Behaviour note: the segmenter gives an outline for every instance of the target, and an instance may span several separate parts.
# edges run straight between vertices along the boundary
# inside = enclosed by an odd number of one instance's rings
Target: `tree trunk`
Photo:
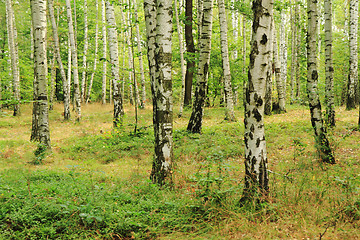
[[[274,51],[273,49],[274,55],[274,64],[275,76],[275,80],[277,88],[278,98],[278,108],[279,106],[278,112],[281,113],[286,112],[285,103],[285,95],[283,83],[281,80],[281,65],[279,60],[278,47],[276,35],[275,26],[274,20],[273,22],[273,27],[274,25],[273,34],[273,45]]]
[[[316,147],[318,151],[323,162],[331,163],[331,164],[335,163],[335,159],[331,150],[329,142],[326,135],[326,130],[323,124],[322,114],[321,109],[321,105],[318,94],[317,89],[318,76],[317,65],[317,16],[317,0],[307,0],[308,25],[307,30],[307,92],[309,101],[309,105],[311,116],[311,121],[314,131],[315,135]]]
[[[179,43],[180,56],[181,70],[181,75],[182,85],[180,101],[180,106],[179,115],[177,116],[181,117],[183,112],[184,103],[185,89],[185,81],[186,69],[184,57],[183,40],[182,31],[182,27],[180,24],[178,9],[181,9],[179,8],[178,7],[177,0],[174,0],[174,4],[175,16],[176,20],[178,37]]]
[[[208,76],[210,58],[211,46],[212,24],[213,0],[204,0],[203,7],[203,12],[202,29],[199,46],[200,53],[199,54],[199,60],[197,76],[197,85],[195,95],[195,100],[193,106],[192,112],[187,128],[187,130],[193,133],[201,133],[202,123],[203,118],[204,104],[206,97],[206,88]]]
[[[232,24],[232,29],[234,42],[237,46],[239,34],[238,30],[239,26],[239,14],[236,9],[232,8],[231,14]],[[233,59],[237,59],[238,57],[238,51],[236,47],[235,47],[233,51]],[[231,0],[231,4],[234,5],[235,1],[236,0]],[[234,102],[236,102],[235,100]]]
[[[145,76],[143,62],[141,46],[140,27],[138,21],[138,13],[136,0],[133,0],[134,10],[135,18],[136,32],[137,44],[139,60],[139,65],[141,77],[141,95],[140,108],[145,108],[146,96],[146,89]]]
[[[156,33],[155,64],[156,71],[153,85],[154,91],[154,102],[156,102],[154,108],[154,124],[155,146],[155,157],[153,163],[151,175],[151,180],[155,183],[162,185],[166,183],[172,184],[173,149],[173,116],[172,93],[171,57],[172,17],[172,0],[156,0]]]
[[[52,26],[53,35],[55,47],[55,53],[59,68],[61,77],[62,77],[63,86],[64,104],[64,119],[69,121],[70,117],[70,86],[68,83],[65,72],[60,53],[60,46],[59,41],[58,30],[55,18],[53,3],[53,0],[48,0],[48,4],[49,14]]]
[[[254,16],[253,21],[250,59],[248,75],[248,81],[246,89],[245,120],[244,118],[245,128],[244,138],[245,142],[245,187],[242,200],[245,201],[250,200],[257,196],[267,195],[269,190],[269,181],[267,169],[267,159],[265,135],[264,120],[264,101],[266,85],[266,79],[271,68],[269,61],[271,33],[270,29],[273,12],[273,0],[255,0],[252,7]]]
[[[53,110],[54,101],[55,95],[55,84],[56,72],[56,68],[55,66],[56,58],[53,50],[53,57],[54,58],[50,59],[50,66],[51,71],[50,78],[50,94],[49,105],[49,109],[50,111]]]
[[[324,3],[325,19],[325,23],[324,27],[325,31],[325,71],[326,79],[325,77],[326,87],[326,91],[325,95],[327,123],[331,127],[335,126],[335,119],[334,96],[334,81],[333,76],[334,70],[332,60],[332,0],[325,0]]]
[[[275,36],[277,36],[274,33],[275,24],[274,26],[273,21],[271,18],[270,29],[270,41],[269,45],[270,50],[269,57],[269,61],[268,63],[270,67],[270,69],[267,73],[266,83],[266,87],[264,101],[264,114],[267,115],[271,115],[272,111],[272,75],[273,65],[274,45],[274,41],[271,39]]]
[[[34,108],[36,109],[32,114],[38,114],[33,120],[37,121],[33,123],[33,127],[35,126],[36,130],[33,129],[32,133],[35,133],[31,137],[32,140],[39,141],[44,147],[49,149],[51,147],[50,140],[48,109],[47,86],[47,67],[46,44],[47,21],[46,18],[46,0],[30,0],[31,9],[34,40],[34,98]]]
[[[300,23],[301,11],[299,11],[299,5],[298,0],[296,0],[295,11],[295,25],[296,31],[295,29],[296,39],[296,45],[295,52],[296,56],[295,60],[296,62],[295,66],[296,78],[296,88],[295,95],[297,100],[299,100],[300,96],[301,83],[300,82],[300,57],[301,37],[301,33],[298,31],[302,28],[299,27]]]
[[[281,72],[281,79],[285,96],[286,99],[286,92],[287,72],[287,57],[286,38],[286,15],[285,10],[284,8],[281,12],[281,18],[280,25],[281,23],[280,30],[280,52]]]
[[[88,29],[87,10],[87,0],[84,0],[84,7],[83,5],[84,13],[84,43],[83,56],[82,73],[81,92],[81,101],[84,102],[86,95],[85,97],[86,80],[87,64],[87,60],[88,42]]]
[[[247,70],[246,61],[246,17],[247,16],[243,15],[243,24],[242,28],[243,34],[243,66],[242,70],[243,76],[243,105],[245,108],[246,101],[245,103],[246,95],[245,97],[246,89],[246,68]]]
[[[106,59],[107,55],[107,46],[106,29],[106,25],[105,6],[105,0],[101,0],[102,6],[101,13],[102,11],[102,31],[103,49],[103,54],[102,58],[103,64],[102,86],[102,104],[106,104],[106,81],[107,67],[107,63]]]
[[[73,24],[71,7],[70,0],[66,0],[67,14],[68,24],[71,53],[71,58],[73,69],[74,89],[74,97],[76,117],[76,121],[80,121],[81,117],[81,104],[79,88],[79,83],[78,64],[77,53],[75,40]]]
[[[232,89],[231,76],[229,56],[228,45],[228,39],[227,34],[228,30],[227,23],[225,5],[225,0],[218,0],[219,15],[220,27],[221,48],[223,68],[224,80],[224,89],[226,105],[226,110],[225,119],[231,121],[236,121],[234,110],[233,90]]]
[[[113,78],[113,86],[114,92],[113,90],[114,113],[113,124],[114,122],[114,127],[118,127],[122,125],[122,118],[124,114],[123,105],[123,101],[119,85],[120,78],[119,69],[118,41],[115,17],[114,8],[109,0],[106,0],[106,15],[107,25],[109,40],[109,51],[111,67],[111,70]]]
[[[296,29],[295,16],[292,14],[293,10],[293,5],[291,1],[290,11],[291,21],[291,73],[290,77],[291,93],[291,104],[295,102],[295,77],[296,69],[295,71],[296,65],[296,49],[295,51],[296,45]]]
[[[192,88],[193,76],[195,69],[195,49],[193,35],[192,31],[193,31],[192,23],[193,21],[193,1],[191,0],[186,0],[185,13],[185,31],[186,51],[187,49],[186,56],[186,69],[185,82],[185,86],[184,105],[187,106],[191,104],[192,94]]]
[[[357,48],[358,40],[357,42],[358,26],[358,0],[350,0],[350,18],[349,25],[350,29],[349,34],[349,47],[350,51],[349,64],[348,90],[347,95],[346,109],[349,110],[356,108],[356,83],[358,80],[358,55]]]
[[[15,22],[15,17],[12,5],[12,1],[10,0],[6,0],[7,22],[8,37],[10,57],[11,61],[11,65],[13,85],[14,99],[14,109],[13,116],[17,116],[20,115],[20,76],[19,61],[17,47],[17,36]]]
[[[87,97],[86,99],[86,103],[88,103],[90,99],[91,92],[93,83],[96,70],[97,66],[98,48],[98,30],[99,32],[98,23],[98,0],[96,0],[95,7],[96,5],[96,17],[95,34],[95,45],[94,60],[93,71],[91,75],[89,84],[88,89]]]

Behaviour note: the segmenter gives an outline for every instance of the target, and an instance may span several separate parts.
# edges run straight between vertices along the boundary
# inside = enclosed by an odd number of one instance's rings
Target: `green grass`
[[[244,173],[243,158],[243,122],[241,109],[237,111],[238,122],[232,123],[224,121],[224,110],[220,108],[206,109],[202,134],[190,134],[185,130],[191,110],[185,110],[184,117],[174,119],[174,154],[175,160],[173,189],[161,188],[148,181],[153,157],[153,135],[151,109],[140,110],[139,133],[133,134],[133,109],[127,105],[124,128],[112,130],[112,107],[108,105],[93,104],[83,107],[83,121],[79,123],[63,121],[61,115],[62,105],[55,105],[55,109],[50,115],[52,150],[42,161],[42,165],[32,165],[37,144],[28,141],[31,127],[31,106],[24,106],[22,117],[14,117],[5,113],[0,120],[0,190],[0,239],[304,239],[316,239],[325,232],[322,239],[360,239],[360,179],[359,162],[360,150],[359,133],[355,128],[358,114],[356,110],[348,111],[337,109],[337,126],[329,132],[329,139],[335,151],[337,165],[327,165],[319,162],[314,146],[314,140],[307,107],[302,106],[289,106],[288,113],[266,117],[266,133],[270,178],[270,195],[268,201],[261,204],[238,205],[242,193]]]

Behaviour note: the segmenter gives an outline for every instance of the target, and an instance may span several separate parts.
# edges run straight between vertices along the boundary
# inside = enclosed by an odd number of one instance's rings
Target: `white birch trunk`
[[[123,105],[123,101],[119,85],[120,78],[119,69],[119,62],[118,43],[118,39],[117,35],[118,35],[115,18],[114,8],[110,1],[106,0],[106,18],[108,27],[109,45],[109,51],[111,67],[111,70],[113,78],[113,89],[114,115],[113,119],[114,127],[118,127],[122,125],[122,118],[124,114]]]
[[[187,128],[187,130],[193,133],[201,133],[202,124],[204,108],[204,104],[206,99],[206,88],[209,70],[209,66],[211,49],[211,45],[212,25],[213,0],[203,0],[203,14],[201,30],[201,35],[199,45],[200,52],[199,55],[199,59],[197,77],[197,85],[195,95],[195,99],[192,112]]]
[[[49,14],[52,26],[53,35],[55,47],[55,53],[59,68],[63,83],[64,106],[64,119],[69,121],[70,117],[70,86],[68,83],[65,72],[60,53],[60,48],[57,23],[55,20],[55,17],[53,4],[53,0],[48,0],[48,4]]]
[[[83,55],[82,72],[81,91],[81,101],[84,102],[85,98],[86,79],[87,65],[87,60],[88,42],[88,31],[87,6],[87,0],[84,0],[84,7],[83,5],[84,13],[84,44]]]
[[[232,28],[233,36],[235,44],[239,43],[238,42],[239,32],[238,33],[239,23],[239,14],[236,9],[232,9],[231,16],[232,24]],[[233,59],[237,59],[238,57],[238,51],[236,47],[233,52]],[[231,3],[234,4],[235,2],[235,0],[231,0]]]
[[[106,59],[107,55],[107,45],[106,26],[105,5],[105,0],[101,0],[102,6],[101,13],[102,11],[102,31],[103,49],[103,54],[102,58],[103,64],[102,85],[102,104],[106,104],[106,85],[107,77],[106,79],[107,69],[107,63]]]
[[[179,16],[179,11],[180,7],[178,8],[177,0],[174,0],[174,4],[175,16],[177,27],[177,31],[179,43],[180,56],[181,70],[181,75],[182,85],[180,101],[180,106],[179,115],[177,116],[181,117],[183,112],[184,103],[185,89],[185,81],[186,69],[184,55],[184,49],[182,31],[182,27],[180,23]]]
[[[156,68],[155,77],[155,81],[153,85],[155,91],[154,100],[155,104],[154,109],[154,124],[155,146],[155,157],[153,164],[151,175],[152,181],[160,185],[167,183],[172,183],[173,150],[173,110],[172,87],[171,61],[172,49],[172,0],[157,0],[156,5],[156,35],[155,64]]]
[[[286,14],[284,8],[281,12],[280,31],[280,52],[281,72],[281,79],[285,96],[286,98],[286,92],[287,72],[287,57],[286,38]]]
[[[34,97],[35,95],[34,104],[34,108],[36,109],[32,114],[38,114],[38,116],[32,118],[37,122],[33,124],[33,128],[35,125],[36,129],[31,132],[36,132],[32,139],[40,142],[40,144],[43,144],[45,148],[51,148],[50,140],[49,121],[48,115],[47,82],[47,66],[46,43],[47,22],[46,17],[46,0],[30,0],[32,19],[34,39]]]
[[[243,65],[242,72],[244,77],[243,82],[243,104],[245,108],[245,103],[246,95],[245,97],[246,89],[246,68],[247,70],[246,61],[246,27],[246,17],[247,16],[243,15],[243,24],[242,28],[243,36],[243,57],[242,62],[243,60]]]
[[[326,87],[325,91],[326,113],[327,124],[330,126],[335,126],[335,119],[334,96],[334,82],[333,75],[334,71],[332,59],[332,0],[324,0],[324,7],[325,23],[324,27],[325,33],[325,77]]]
[[[15,18],[11,0],[6,0],[7,22],[8,38],[10,57],[11,62],[12,78],[13,90],[15,103],[14,104],[14,109],[13,116],[17,116],[20,115],[20,73],[18,61],[17,40],[17,36],[15,24]]]
[[[309,105],[311,116],[311,121],[314,131],[315,135],[316,147],[320,155],[321,161],[329,163],[336,163],[326,135],[326,130],[323,123],[321,108],[321,104],[319,98],[317,90],[318,75],[317,64],[317,23],[318,19],[317,10],[317,0],[307,0],[308,23],[307,30],[307,92],[309,101]]]
[[[93,82],[97,67],[98,49],[98,34],[99,30],[98,17],[98,0],[96,0],[95,3],[96,18],[95,33],[95,45],[94,60],[93,71],[91,75],[87,94],[86,103],[88,103],[90,99]]]
[[[54,58],[50,59],[50,70],[51,68],[50,75],[50,94],[49,105],[49,109],[50,111],[53,110],[54,101],[55,97],[55,88],[56,70],[56,65],[55,67],[56,59],[55,55],[53,52],[53,57]]]
[[[71,60],[73,69],[74,89],[74,97],[75,107],[76,117],[76,121],[80,121],[81,117],[81,104],[79,87],[79,83],[78,64],[77,53],[75,39],[73,24],[71,7],[70,0],[66,0],[67,14],[68,26],[69,32],[69,36],[71,52]]]
[[[269,61],[268,63],[270,67],[270,69],[267,74],[266,83],[266,87],[264,101],[264,114],[267,115],[271,115],[272,113],[272,75],[273,65],[274,45],[274,40],[273,42],[275,24],[272,23],[274,23],[273,19],[273,15],[271,20],[270,27],[270,40],[269,38],[270,43],[269,44],[270,52],[268,58],[269,56]]]
[[[357,46],[358,42],[357,40],[358,36],[358,0],[350,0],[350,16],[349,27],[350,27],[349,34],[349,49],[350,53],[349,60],[349,68],[348,87],[346,109],[349,110],[356,108],[356,87],[358,80],[358,50]]]
[[[230,64],[228,46],[228,40],[227,33],[228,31],[226,14],[225,5],[225,0],[218,0],[219,15],[220,27],[220,34],[221,48],[223,68],[224,80],[224,89],[226,105],[226,110],[225,119],[232,121],[236,121],[234,110],[233,90],[232,89],[231,77]]]
[[[137,44],[139,59],[139,64],[141,79],[141,95],[140,108],[145,108],[146,96],[146,88],[145,75],[144,70],[142,53],[141,44],[140,27],[138,21],[138,13],[136,0],[133,0],[134,8],[136,31]]]
[[[246,89],[245,110],[245,131],[244,135],[245,145],[245,186],[243,200],[245,201],[251,199],[257,195],[267,195],[269,188],[269,181],[267,169],[267,159],[264,120],[264,101],[266,85],[266,81],[268,74],[272,67],[269,63],[271,33],[270,29],[273,12],[273,0],[258,0],[253,2],[253,12],[254,12],[250,59],[248,75],[248,81]]]

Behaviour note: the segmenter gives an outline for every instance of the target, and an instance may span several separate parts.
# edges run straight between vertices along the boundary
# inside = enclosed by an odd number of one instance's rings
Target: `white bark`
[[[273,12],[273,0],[257,0],[253,2],[254,19],[253,17],[253,30],[251,44],[251,49],[248,76],[248,81],[246,89],[245,110],[245,131],[244,135],[245,145],[245,179],[244,200],[255,197],[256,193],[267,195],[269,188],[268,184],[269,182],[267,168],[267,159],[264,120],[264,101],[266,85],[266,80],[272,67],[269,63],[271,33],[270,29]]]
[[[46,17],[46,0],[31,0],[30,2],[32,15],[32,19],[34,39],[34,98],[34,109],[33,113],[38,115],[32,118],[37,122],[33,123],[33,127],[37,127],[31,132],[36,132],[34,137],[33,135],[31,140],[37,140],[47,148],[51,147],[50,141],[49,122],[48,114],[47,83],[47,66],[46,43],[47,22]]]
[[[227,34],[228,30],[227,23],[225,7],[225,1],[223,0],[218,0],[219,15],[220,27],[220,34],[221,48],[223,68],[224,80],[224,87],[226,106],[226,112],[225,119],[232,121],[236,121],[234,110],[233,90],[232,89],[231,76],[229,56],[228,45],[228,39]]]
[[[109,51],[111,67],[111,70],[113,78],[113,86],[114,92],[113,90],[114,113],[113,123],[115,128],[122,125],[122,118],[124,114],[123,105],[123,101],[119,85],[120,78],[119,69],[118,41],[115,17],[114,8],[110,1],[106,0],[106,18],[108,27],[109,45]]]
[[[154,90],[154,124],[155,146],[155,157],[151,174],[152,181],[161,185],[165,183],[172,183],[173,148],[173,111],[172,88],[171,60],[172,50],[172,0],[157,0],[156,5],[156,33],[155,64],[156,68],[155,77],[153,85]]]
[[[182,27],[180,23],[178,9],[180,9],[180,7],[178,8],[177,0],[174,0],[174,5],[175,15],[177,27],[177,31],[179,43],[180,56],[181,70],[181,75],[182,85],[180,101],[180,106],[179,117],[183,116],[182,115],[184,105],[185,87],[185,81],[186,69],[184,57],[184,49],[182,31]]]
[[[239,26],[239,14],[236,9],[232,9],[231,13],[232,27],[233,36],[235,44],[237,45],[238,41],[239,34],[238,30]],[[233,52],[233,58],[236,59],[238,58],[238,52],[236,46]],[[235,0],[231,0],[231,3],[234,4],[235,2]]]
[[[139,65],[141,77],[141,97],[140,106],[141,108],[145,108],[146,96],[146,89],[145,76],[143,62],[142,52],[141,48],[141,44],[140,27],[138,21],[138,16],[137,5],[136,0],[133,0],[134,8],[136,31],[137,46],[138,50],[139,60]]]
[[[17,47],[17,35],[15,23],[15,17],[12,5],[12,1],[10,0],[6,0],[7,22],[8,38],[10,57],[11,61],[12,79],[14,98],[15,101],[14,106],[14,110],[13,115],[16,116],[20,115],[20,76],[19,61]]]
[[[199,59],[197,77],[197,85],[195,95],[195,99],[192,112],[187,128],[187,130],[193,133],[199,133],[201,132],[203,116],[205,99],[206,99],[206,88],[209,70],[209,66],[211,49],[211,45],[212,25],[213,0],[203,0],[203,15],[201,29],[201,33],[199,45],[200,52],[199,55]]]
[[[84,7],[83,5],[84,11],[84,44],[83,55],[82,72],[81,91],[81,101],[84,102],[85,96],[85,91],[87,66],[87,60],[88,42],[88,29],[87,10],[87,0],[84,0]]]
[[[59,68],[61,77],[62,77],[63,83],[64,106],[64,119],[69,121],[70,117],[70,86],[68,83],[65,72],[60,53],[60,48],[57,23],[55,20],[55,17],[53,4],[53,0],[48,0],[48,4],[49,14],[52,26],[53,35],[55,47],[55,53]],[[70,71],[71,73],[71,69],[70,67]]]
[[[86,99],[86,103],[88,103],[90,99],[93,82],[97,67],[98,49],[98,34],[99,30],[98,23],[98,0],[96,0],[95,5],[96,17],[95,34],[95,45],[94,60],[93,71],[91,75],[89,84],[88,89],[87,97]]]
[[[350,110],[356,108],[356,87],[358,80],[358,48],[357,46],[358,42],[357,37],[358,39],[358,0],[350,0],[350,18],[349,25],[350,29],[349,32],[349,49],[350,53],[349,60],[349,68],[348,87],[347,98],[346,109]]]
[[[286,36],[286,14],[284,8],[281,12],[280,31],[280,52],[281,72],[281,79],[285,96],[286,98],[286,94],[287,74],[287,55]]]
[[[76,117],[76,121],[80,121],[81,117],[81,104],[79,88],[79,83],[78,64],[77,53],[75,39],[73,24],[71,7],[70,0],[66,0],[67,14],[68,26],[69,32],[69,36],[71,52],[71,58],[73,70],[74,88],[74,97]]]
[[[320,155],[320,158],[325,162],[332,163],[336,163],[332,153],[326,134],[326,129],[324,128],[321,109],[321,102],[320,104],[317,88],[318,77],[317,64],[317,23],[318,19],[317,10],[317,0],[307,0],[308,23],[307,32],[307,92],[309,101],[309,105],[311,116],[311,122],[314,130],[316,143],[316,147]]]
[[[50,94],[49,105],[49,109],[50,111],[53,110],[54,101],[55,95],[55,85],[56,73],[56,69],[55,65],[56,59],[54,52],[53,53],[53,58],[49,60],[51,68],[50,66],[51,71],[50,78]]]
[[[105,0],[101,0],[102,6],[101,13],[102,11],[102,32],[103,50],[103,54],[102,58],[103,62],[103,66],[102,85],[102,104],[106,104],[106,81],[107,67],[107,63],[106,59],[107,55],[107,45],[106,26],[105,5]]]
[[[325,94],[326,108],[327,124],[330,126],[335,126],[335,120],[334,97],[334,84],[333,73],[334,73],[332,57],[332,0],[324,0],[325,23],[324,27],[325,33],[325,79],[326,85]]]

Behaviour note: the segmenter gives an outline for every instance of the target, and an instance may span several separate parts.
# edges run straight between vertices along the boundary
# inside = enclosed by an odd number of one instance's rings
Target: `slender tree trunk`
[[[153,85],[154,101],[154,124],[155,146],[155,157],[153,163],[151,175],[151,180],[155,183],[162,185],[167,183],[172,184],[173,149],[173,117],[172,94],[171,56],[172,16],[172,0],[156,0],[156,36],[155,40],[156,44],[155,53],[155,67],[156,71]],[[151,5],[154,6],[153,2]]]
[[[239,26],[239,14],[236,9],[233,8],[231,12],[232,24],[232,29],[234,41],[237,46],[239,34],[238,30]],[[233,59],[237,59],[238,57],[238,52],[237,48],[234,48],[233,53]],[[231,4],[233,4],[234,6],[235,0],[231,0]]]
[[[106,81],[107,67],[107,63],[106,59],[107,55],[107,45],[106,30],[106,26],[105,7],[105,0],[101,0],[102,6],[101,13],[102,11],[102,31],[103,49],[103,54],[102,58],[103,62],[103,66],[102,85],[102,104],[106,104]]]
[[[50,66],[51,71],[50,78],[50,94],[49,105],[49,109],[50,111],[53,110],[54,101],[55,95],[55,85],[56,73],[56,69],[55,65],[56,59],[55,55],[53,52],[53,57],[54,58],[50,59]]]
[[[307,32],[307,92],[309,101],[309,105],[311,116],[311,122],[314,129],[316,144],[317,149],[323,162],[331,163],[331,164],[335,163],[335,159],[331,150],[329,142],[326,135],[326,130],[323,123],[321,108],[321,104],[319,100],[317,89],[318,76],[317,65],[317,23],[318,19],[317,10],[317,0],[307,0],[308,23]]]
[[[141,77],[141,95],[140,108],[145,108],[146,96],[146,90],[145,75],[144,70],[142,53],[141,46],[140,27],[138,21],[138,13],[136,0],[133,0],[134,9],[135,19],[137,44],[139,59],[139,65]]]
[[[67,15],[69,32],[69,36],[71,52],[71,58],[73,69],[74,89],[74,97],[76,117],[76,121],[80,121],[81,117],[81,104],[79,88],[79,83],[78,64],[77,53],[75,40],[73,24],[71,7],[70,0],[66,0],[67,11]]]
[[[299,11],[299,5],[298,0],[294,0],[296,1],[295,10],[295,29],[296,38],[295,36],[296,42],[295,55],[296,55],[295,59],[296,63],[295,65],[296,79],[296,88],[295,95],[297,100],[299,100],[300,96],[301,83],[300,82],[300,53],[301,37],[301,33],[299,33],[299,31],[301,28],[299,27],[300,23],[301,11]]]
[[[32,15],[32,20],[34,39],[34,97],[34,106],[37,110],[32,112],[39,115],[32,119],[36,121],[36,123],[32,125],[35,126],[37,130],[33,130],[34,136],[32,134],[31,139],[38,141],[46,148],[51,148],[50,137],[48,111],[47,86],[47,67],[46,44],[47,21],[46,18],[46,0],[30,0],[31,9]]]
[[[187,106],[191,104],[192,94],[192,88],[193,76],[195,69],[195,49],[193,35],[193,29],[192,25],[193,19],[193,1],[191,0],[186,0],[185,11],[185,31],[186,51],[187,49],[186,56],[186,69],[185,82],[185,86],[184,105]]]
[[[243,24],[242,28],[243,34],[243,65],[242,72],[244,77],[243,82],[243,106],[245,107],[246,102],[245,101],[246,97],[245,92],[246,94],[246,68],[247,70],[246,61],[246,27],[246,17],[247,16],[243,15]]]
[[[325,22],[325,26],[324,24],[325,32],[325,70],[326,80],[325,78],[326,84],[326,95],[325,93],[327,124],[330,126],[335,126],[335,119],[334,96],[334,90],[333,92],[334,84],[333,74],[334,72],[332,60],[332,0],[324,0]]]
[[[122,118],[124,114],[123,105],[123,101],[119,85],[120,78],[119,69],[118,41],[115,17],[114,8],[110,1],[106,0],[106,17],[108,29],[109,43],[109,51],[111,67],[111,70],[113,78],[113,87],[114,89],[113,93],[114,111],[114,120],[113,118],[114,127],[122,126]]]
[[[60,53],[60,46],[59,41],[57,23],[56,25],[54,10],[53,4],[53,0],[48,0],[48,4],[49,14],[52,26],[53,35],[55,47],[55,53],[59,68],[61,77],[62,77],[63,86],[64,104],[64,119],[69,121],[70,117],[70,86],[68,83],[65,72]]]
[[[296,45],[296,37],[295,16],[291,13],[293,13],[293,7],[294,9],[292,2],[291,3],[290,9],[291,23],[291,73],[290,77],[291,91],[291,105],[295,100],[295,77],[296,69],[295,71],[296,65],[296,49],[295,51]]]
[[[272,37],[268,40],[270,41],[269,46],[270,44],[269,63],[270,69],[267,74],[266,83],[266,87],[264,101],[264,114],[267,115],[271,115],[272,111],[272,76],[273,64],[274,46],[274,42],[272,38],[274,37],[274,33],[273,32],[275,27],[272,20],[271,19],[270,28],[270,35],[268,36]]]
[[[264,120],[264,101],[266,85],[266,79],[271,68],[269,61],[271,33],[270,29],[273,12],[273,0],[254,0],[252,5],[254,16],[253,21],[250,60],[248,75],[248,81],[246,89],[245,120],[244,118],[245,128],[244,138],[245,142],[245,186],[242,201],[252,200],[256,195],[257,191],[260,195],[267,195],[269,190],[269,181],[267,169],[267,159]]]
[[[178,9],[181,9],[179,8],[178,7],[177,0],[174,0],[174,4],[175,16],[176,20],[178,37],[179,43],[180,56],[181,70],[181,75],[182,85],[180,101],[180,106],[179,115],[177,116],[181,117],[183,112],[184,103],[185,89],[185,81],[186,69],[184,57],[183,39],[182,32],[182,27],[180,24]]]
[[[223,68],[224,80],[224,89],[226,105],[226,110],[225,119],[229,120],[230,121],[236,121],[234,110],[233,90],[232,89],[231,76],[229,56],[228,45],[228,40],[227,33],[228,31],[226,14],[225,5],[225,1],[223,0],[218,0],[220,28],[221,48]]]
[[[10,57],[11,61],[11,65],[13,85],[14,99],[14,101],[15,99],[13,116],[17,116],[20,115],[20,75],[18,55],[17,46],[17,36],[15,24],[15,18],[11,0],[6,0],[7,22],[8,37]]]
[[[287,57],[286,38],[286,15],[285,10],[284,8],[281,12],[280,31],[280,52],[281,72],[281,80],[283,85],[283,89],[285,94],[285,99],[286,97],[286,92],[287,72]]]
[[[195,100],[193,106],[192,112],[187,128],[187,130],[193,133],[201,133],[202,123],[203,117],[204,105],[206,97],[206,88],[208,76],[210,58],[211,46],[212,24],[213,0],[204,0],[203,7],[203,15],[201,37],[200,36],[199,51],[200,49],[199,60],[197,78],[197,85],[195,95]]]
[[[81,92],[81,101],[84,102],[86,95],[85,97],[86,80],[87,64],[87,60],[88,42],[88,31],[87,4],[87,0],[84,0],[84,7],[83,5],[84,13],[84,41],[83,58],[82,73]]]
[[[358,0],[350,0],[350,18],[349,25],[350,29],[349,34],[349,47],[350,51],[349,66],[348,89],[347,96],[346,109],[349,110],[356,108],[356,83],[358,80],[358,52],[357,48],[358,40],[357,42],[358,28]]]

